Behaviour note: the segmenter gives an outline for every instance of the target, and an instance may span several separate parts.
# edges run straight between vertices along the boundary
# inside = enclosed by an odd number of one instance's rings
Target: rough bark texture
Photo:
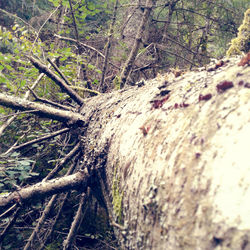
[[[92,98],[80,113],[86,118],[85,143],[85,164],[100,170],[97,176],[105,178],[101,182],[104,199],[113,220],[121,225],[116,227],[115,231],[123,249],[217,249],[250,249],[250,225],[249,221],[250,207],[250,190],[249,185],[250,167],[248,155],[250,146],[249,140],[250,128],[250,92],[249,87],[250,69],[247,65],[243,67],[237,65],[240,59],[234,58],[227,62],[213,65],[207,70],[197,70],[176,78],[168,75],[148,81],[144,87],[133,87],[99,97]]]

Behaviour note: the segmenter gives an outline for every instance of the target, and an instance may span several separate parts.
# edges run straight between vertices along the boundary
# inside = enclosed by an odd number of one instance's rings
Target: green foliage
[[[154,20],[168,20],[170,17],[170,22],[168,28],[168,35],[170,39],[167,42],[169,50],[188,58],[199,64],[207,63],[207,58],[203,55],[210,57],[219,58],[225,55],[228,46],[226,46],[237,33],[237,28],[242,21],[244,12],[249,6],[249,1],[245,0],[222,1],[218,0],[213,1],[193,0],[189,0],[185,1],[177,1],[176,5],[172,7],[172,15],[170,12],[168,7],[162,7],[158,1],[157,5],[161,7],[155,8],[154,15]],[[165,22],[155,22],[155,31],[150,33],[150,39],[161,39],[159,31],[163,31],[165,26]],[[164,51],[162,54],[163,60],[161,63],[164,65],[169,64],[168,60],[171,56],[168,52],[165,58]],[[172,67],[179,63],[181,67],[185,65],[177,56],[173,63],[169,63]],[[175,44],[177,40],[180,44]]]
[[[35,177],[39,175],[39,173],[33,172],[31,172],[31,168],[34,161],[26,157],[21,157],[20,153],[15,152],[10,155],[5,157],[3,156],[0,157],[0,188],[2,193],[9,192],[9,190],[13,190],[13,187],[15,190],[16,185],[21,185],[19,184],[24,183],[30,178]]]
[[[35,48],[29,37],[30,35],[25,27],[22,27],[17,24],[15,24],[10,31],[0,27],[0,79],[3,84],[1,87],[5,89],[9,92],[16,94],[22,92],[29,83],[33,82],[38,75],[38,71],[32,67],[30,69],[29,62],[25,59],[25,55],[31,52],[36,56],[40,56],[42,52],[44,44],[39,41],[37,42]]]

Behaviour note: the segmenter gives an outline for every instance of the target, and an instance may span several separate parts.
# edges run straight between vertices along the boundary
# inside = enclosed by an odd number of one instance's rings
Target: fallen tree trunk
[[[88,170],[92,179],[87,181],[95,193],[101,191],[117,236],[123,249],[213,249],[217,247],[233,249],[245,249],[249,248],[250,228],[248,217],[250,210],[249,200],[250,196],[249,180],[250,170],[248,156],[250,125],[249,77],[250,70],[247,64],[243,67],[237,65],[239,60],[235,58],[196,72],[189,72],[177,78],[168,75],[117,92],[91,98],[86,103],[76,118],[84,122],[84,129],[79,137],[84,154],[82,163]],[[57,193],[62,190],[60,186],[53,186],[47,194]],[[79,185],[78,181],[70,186],[75,189]],[[1,197],[0,204],[5,198]]]
[[[86,164],[101,170],[105,167],[99,176],[106,203],[116,224],[115,231],[123,249],[214,249],[219,246],[223,249],[246,249],[250,247],[250,226],[248,217],[250,213],[250,190],[249,185],[250,167],[248,158],[250,127],[250,95],[249,84],[250,70],[248,66],[240,67],[236,58],[230,62],[223,61],[203,71],[191,72],[174,79],[153,79],[141,87],[132,88],[102,97],[95,97],[87,104],[96,108],[90,111],[83,109],[82,116],[91,117],[86,134],[85,154]]]

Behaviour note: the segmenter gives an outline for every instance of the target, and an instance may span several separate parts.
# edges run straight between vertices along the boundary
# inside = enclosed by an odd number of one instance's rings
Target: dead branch
[[[14,150],[19,150],[31,145],[37,143],[41,142],[47,139],[50,139],[59,135],[70,131],[70,129],[69,128],[65,128],[63,129],[62,129],[58,131],[54,132],[42,137],[29,141],[20,145],[16,146],[12,148],[12,152]]]
[[[35,197],[40,198],[58,193],[64,192],[69,190],[83,188],[81,189],[85,189],[87,185],[87,182],[90,176],[86,168],[83,170],[71,175],[46,181],[41,182],[31,186],[25,187],[17,191],[15,191],[7,195],[0,195],[0,207],[6,207],[7,205],[11,205],[15,203],[22,203],[22,204],[26,203]]]
[[[83,105],[84,103],[83,99],[72,89],[52,71],[45,65],[40,62],[34,58],[33,57],[29,57],[30,60],[33,65],[41,72],[45,74],[59,86],[63,92],[67,93],[70,97],[80,105]]]
[[[83,47],[85,47],[96,52],[98,54],[103,58],[105,58],[105,55],[101,52],[95,48],[89,45],[85,44],[81,42],[79,42],[79,45]],[[71,38],[65,37],[55,34],[54,36],[60,39],[67,41],[71,41],[77,43],[77,41],[76,40]],[[108,63],[117,69],[120,70],[120,67],[119,67],[111,62],[109,61]]]
[[[147,0],[146,4],[140,25],[138,28],[136,36],[133,47],[123,68],[120,77],[120,87],[123,88],[131,71],[133,63],[134,63],[136,55],[138,51],[140,43],[141,43],[142,35],[145,29],[146,22],[147,22],[151,11],[153,6],[155,3],[155,1],[151,0]]]
[[[79,152],[80,148],[80,143],[77,143],[75,147],[67,154],[53,170],[45,177],[43,181],[46,181],[54,177],[56,173],[57,173],[62,169],[65,164],[66,164]]]
[[[25,93],[24,98],[24,99],[28,99],[28,98],[30,94],[30,90],[34,90],[37,85],[43,77],[44,75],[44,73],[41,73],[33,84],[27,92]],[[1,125],[0,130],[0,137],[1,137],[5,129],[14,121],[17,116],[17,114],[15,115],[14,116],[10,118]],[[47,66],[50,67],[50,66],[51,65]]]
[[[114,31],[114,27],[116,20],[117,11],[118,5],[118,0],[116,0],[114,7],[112,21],[110,27],[109,35],[108,37],[108,41],[106,46],[105,55],[103,66],[101,79],[100,83],[100,87],[103,88],[104,81],[106,73],[108,62],[109,52],[110,54],[111,43],[113,36]]]
[[[54,62],[48,58],[47,60],[48,60],[57,72],[62,78],[72,89],[76,89],[87,92],[91,93],[95,95],[101,94],[100,93],[100,92],[86,88],[83,87],[73,86],[72,85],[67,79],[66,77],[56,65],[57,64],[52,63]]]
[[[32,246],[33,242],[41,227],[51,210],[55,203],[58,196],[58,194],[54,194],[45,208],[41,217],[40,217],[38,222],[35,228],[27,241],[26,246],[25,244],[24,250],[28,250]]]
[[[36,30],[28,23],[26,21],[19,17],[18,16],[6,11],[6,10],[0,8],[0,12],[2,12],[7,15],[22,22],[23,23],[33,31],[36,35],[38,34]]]
[[[66,77],[62,72],[53,61],[49,58],[47,59],[48,61],[53,67],[56,71],[67,84],[68,85],[70,86],[71,84]]]
[[[35,44],[37,41],[39,37],[39,35],[41,31],[46,24],[49,20],[55,13],[59,8],[60,6],[59,4],[58,7],[49,14],[47,18],[44,22],[39,29],[39,30],[33,43],[33,45],[31,49],[30,50],[29,54],[31,55],[34,48]]]
[[[43,241],[43,243],[42,243],[40,248],[38,249],[40,250],[44,249],[44,247],[46,244],[51,235],[58,220],[60,215],[61,215],[62,209],[69,195],[69,192],[68,192],[64,194],[63,193],[64,197],[62,199],[61,203],[60,203],[58,211],[54,220],[53,221],[51,226]]]
[[[64,250],[71,249],[72,242],[76,235],[78,231],[80,225],[83,218],[83,210],[84,208],[86,212],[86,204],[88,200],[87,200],[89,196],[89,189],[87,193],[82,193],[79,204],[79,206],[74,219],[73,221],[69,232],[68,235],[63,244],[63,248]]]
[[[36,101],[39,101],[46,104],[49,104],[55,107],[66,110],[73,111],[75,111],[71,108],[66,106],[52,101],[42,98],[38,96],[37,95],[33,90],[28,87],[34,97]]]
[[[36,236],[37,235],[49,214],[51,210],[54,206],[56,202],[56,201],[60,194],[54,194],[46,206],[35,228],[29,238],[24,248],[24,250],[27,249],[29,249],[32,244]],[[68,175],[72,174],[76,167],[76,165],[77,164],[73,163],[69,169],[66,174],[66,176],[70,176]],[[56,218],[53,224],[52,223],[52,227],[48,233],[44,243],[42,244],[44,245],[46,241],[46,240],[49,236],[51,231],[52,231],[56,221],[59,215],[57,214]],[[64,197],[63,199],[63,203],[60,206],[60,208],[58,212],[60,214],[62,207],[65,201],[68,196],[69,192],[67,192]],[[79,155],[73,158],[73,157],[72,153],[70,156],[75,161],[79,156]],[[45,180],[46,179],[42,180],[45,181]]]
[[[180,58],[188,62],[192,65],[198,67],[198,65],[197,65],[193,62],[184,57],[179,54],[177,54],[167,49],[166,46],[165,46],[161,44],[155,44],[158,49],[163,50],[168,53]]]
[[[56,120],[63,122],[70,122],[74,123],[78,122],[83,121],[83,116],[77,113],[74,113],[70,111],[61,110],[41,104],[36,103],[16,97],[11,96],[0,93],[0,105],[1,105],[17,110],[29,110],[33,113],[39,116]]]
[[[0,236],[0,242],[2,242],[5,236],[6,236],[10,229],[14,224],[15,223],[18,216],[21,211],[21,207],[18,207],[14,213],[12,217],[8,223],[7,225],[2,232]]]

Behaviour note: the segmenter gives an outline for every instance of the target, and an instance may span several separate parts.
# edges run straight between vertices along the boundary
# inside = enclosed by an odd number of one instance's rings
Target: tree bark
[[[121,80],[120,87],[123,88],[126,82],[131,70],[137,54],[142,37],[143,34],[152,8],[156,1],[154,0],[147,0],[144,10],[143,16],[137,31],[136,37],[132,48],[123,68],[121,73],[120,80]]]
[[[210,65],[207,70],[192,72],[171,80],[171,75],[149,81],[142,87],[128,88],[117,93],[93,98],[88,105],[95,105],[95,111],[84,114],[92,118],[86,132],[90,143],[85,146],[84,150],[88,165],[98,169],[104,198],[114,223],[116,236],[124,249],[213,249],[217,247],[243,250],[242,245],[250,246],[245,240],[250,238],[250,224],[248,219],[250,208],[249,202],[250,194],[249,182],[250,168],[248,156],[250,127],[250,116],[249,83],[250,71],[249,67],[239,67],[235,58],[231,62],[223,61],[222,66]],[[106,146],[107,158],[104,162],[101,152]],[[105,165],[105,170],[101,171]]]

